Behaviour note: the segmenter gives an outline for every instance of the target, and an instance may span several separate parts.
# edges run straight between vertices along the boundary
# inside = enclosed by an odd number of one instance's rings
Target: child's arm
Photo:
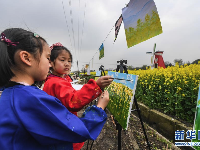
[[[26,129],[39,143],[47,145],[50,144],[55,144],[61,142],[70,142],[74,143],[78,142],[82,142],[88,139],[95,140],[99,134],[106,120],[107,116],[103,109],[96,106],[89,107],[85,112],[82,118],[80,119],[71,113],[61,104],[59,100],[53,97],[48,95],[44,92],[39,90],[35,92],[35,91],[26,90],[22,91],[14,91],[19,94],[14,97],[13,104],[13,109],[15,112],[17,117]],[[24,95],[22,100],[21,95]],[[107,100],[106,103],[105,105],[107,105]]]
[[[102,77],[98,78],[96,82],[98,86],[102,89],[103,89],[107,86],[110,85],[113,80],[114,79],[110,76],[100,76]]]
[[[97,98],[102,92],[100,86],[103,88],[107,85],[111,83],[112,80],[110,81],[105,81],[105,79],[107,80],[107,77],[102,77],[101,80],[97,81],[97,82],[92,79],[89,80],[87,84],[83,85],[83,87],[79,90],[76,91],[71,85],[70,83],[65,81],[62,79],[61,78],[58,82],[58,78],[53,78],[48,80],[45,84],[43,90],[49,94],[54,96],[58,98],[70,111],[72,111],[76,112],[82,109],[82,108],[93,100]]]
[[[97,107],[101,107],[102,109],[106,109],[104,108],[108,105],[109,99],[109,95],[108,91],[104,91],[100,96],[98,102]]]

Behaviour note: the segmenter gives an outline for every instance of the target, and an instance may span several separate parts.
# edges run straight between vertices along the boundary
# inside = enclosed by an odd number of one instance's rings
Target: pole
[[[118,131],[118,150],[121,150],[121,136],[122,126],[117,122],[119,121],[115,120],[116,128]],[[119,69],[120,73],[123,73],[123,69],[125,72],[126,73],[128,74],[125,64],[124,66],[123,63],[127,63],[127,60],[121,60],[116,62],[121,64],[119,66],[118,64],[116,71],[118,72]]]
[[[151,150],[150,144],[147,137],[144,126],[141,116],[139,107],[138,106],[136,97],[134,95],[134,101],[136,108],[137,113],[138,111],[138,116],[140,120],[144,134],[147,144],[149,148],[149,150]]]

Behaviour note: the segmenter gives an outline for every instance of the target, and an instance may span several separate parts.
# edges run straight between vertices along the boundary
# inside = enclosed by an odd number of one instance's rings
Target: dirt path
[[[121,150],[146,150],[150,149],[147,146],[146,142],[141,125],[140,121],[135,115],[131,114],[128,130],[122,130],[121,133]],[[94,142],[90,140],[88,145],[88,141],[86,141],[84,147],[80,150],[87,150],[87,146],[89,150],[90,150],[92,144],[92,150],[117,150],[118,148],[118,130],[117,132],[116,127],[114,124],[111,116],[108,110],[106,112],[108,116],[107,122],[105,124],[99,136]],[[176,147],[169,141],[161,135],[155,131],[155,130],[144,123],[146,133],[152,150],[180,150],[180,149]],[[78,113],[81,114],[81,113],[82,112]]]

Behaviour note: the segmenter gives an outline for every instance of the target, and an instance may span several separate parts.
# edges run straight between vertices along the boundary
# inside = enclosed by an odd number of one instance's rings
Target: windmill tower
[[[156,42],[154,45],[153,52],[146,52],[146,54],[152,54],[151,59],[151,67],[152,69],[155,68],[161,67],[166,68],[164,63],[163,56],[162,58],[163,51],[155,51],[156,47]]]
[[[156,51],[154,55],[155,55],[154,64],[155,64],[155,68],[162,67],[162,68],[166,68],[164,63],[163,56],[162,58],[163,51]]]

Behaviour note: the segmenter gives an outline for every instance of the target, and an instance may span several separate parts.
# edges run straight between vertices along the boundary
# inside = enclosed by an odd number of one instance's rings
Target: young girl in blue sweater
[[[107,116],[104,110],[109,101],[109,96],[107,92],[105,92],[103,98],[99,99],[97,106],[88,107],[81,118],[78,117],[68,111],[64,105],[56,98],[47,94],[43,91],[34,86],[34,82],[44,80],[47,76],[49,69],[49,60],[51,51],[45,39],[29,31],[18,28],[10,28],[12,29],[7,29],[1,33],[0,38],[0,87],[3,87],[3,91],[0,100],[0,149],[3,150],[67,150],[73,150],[72,143],[82,142],[88,139],[95,140],[99,134],[106,120]]]

